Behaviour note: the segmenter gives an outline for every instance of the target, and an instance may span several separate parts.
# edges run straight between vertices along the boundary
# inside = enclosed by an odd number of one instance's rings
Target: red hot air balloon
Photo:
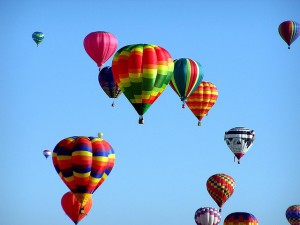
[[[206,186],[207,186],[207,190],[211,196],[220,208],[220,212],[223,205],[230,197],[233,194],[235,186],[235,182],[233,178],[230,176],[222,173],[220,174],[216,174],[211,176],[207,181]]]
[[[290,49],[290,45],[297,39],[300,34],[300,24],[294,21],[285,21],[281,23],[278,28],[278,31],[281,37],[288,45],[288,49]]]
[[[53,164],[57,172],[63,181],[74,194],[82,205],[84,206],[90,197],[108,176],[113,168],[115,160],[115,156],[113,148],[109,143],[102,139],[102,133],[97,137],[75,136],[63,139],[54,148],[52,156]]]
[[[90,57],[94,60],[99,68],[99,70],[106,61],[113,55],[117,48],[118,42],[116,37],[112,34],[108,32],[102,31],[97,31],[91,33],[86,36],[83,43],[84,45],[85,50]]]
[[[82,208],[82,205],[75,196],[72,192],[68,192],[64,194],[61,200],[61,205],[64,211],[72,221],[76,224],[84,218],[89,212],[93,204],[92,197],[89,198],[84,208]]]

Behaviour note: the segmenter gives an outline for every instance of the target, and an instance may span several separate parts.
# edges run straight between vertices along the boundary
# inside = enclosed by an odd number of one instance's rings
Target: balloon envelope
[[[64,194],[61,200],[61,205],[64,211],[72,221],[76,224],[84,218],[89,212],[93,204],[92,197],[90,197],[84,207],[82,205],[75,196],[72,192],[68,192]]]
[[[293,205],[289,207],[288,208],[286,211],[286,217],[288,221],[291,225],[300,225],[300,205]]]
[[[38,32],[34,32],[32,35],[32,38],[37,45],[38,47],[39,45],[43,40],[44,38],[44,33],[40,32],[36,31]]]
[[[87,200],[105,180],[113,168],[115,160],[115,154],[111,145],[103,139],[101,135],[98,137],[74,136],[62,140],[55,146],[52,157],[54,167],[63,181],[83,205],[84,206]]]
[[[254,131],[244,127],[235,127],[225,132],[224,140],[225,140],[227,145],[233,153],[238,160],[238,163],[245,153],[249,150],[253,143],[255,139],[255,133]]]
[[[258,225],[258,221],[256,217],[253,214],[245,212],[235,212],[226,216],[226,217],[224,220],[224,225],[236,225],[234,224],[243,225]]]
[[[84,40],[83,44],[86,52],[96,63],[98,67],[101,67],[115,52],[117,48],[118,42],[116,37],[111,33],[103,31],[95,31],[97,32],[92,32],[87,35]]]
[[[282,39],[288,44],[288,48],[290,48],[290,45],[297,39],[300,34],[300,24],[294,21],[285,21],[281,23],[278,28],[278,31]]]
[[[230,197],[233,194],[235,186],[235,180],[230,176],[226,174],[220,173],[221,174],[216,174],[211,176],[207,181],[206,186],[207,186],[207,190],[211,196],[220,208],[220,211],[223,205]]]
[[[175,91],[180,98],[183,103],[183,108],[184,106],[185,102],[190,95],[196,90],[202,81],[203,79],[203,70],[201,64],[191,59],[187,58],[181,58],[176,60],[175,59],[173,75],[171,79],[170,84],[171,88]]]
[[[107,95],[110,98],[118,98],[121,93],[122,93],[120,89],[115,81],[113,76],[112,69],[110,66],[106,66],[101,69],[98,76],[98,80],[100,85],[103,90]]]
[[[210,82],[202,81],[195,91],[189,96],[186,102],[187,105],[199,121],[198,125],[200,125],[200,123],[203,118],[203,117],[207,115],[209,110],[214,106],[218,97],[218,91],[216,86]]]
[[[217,225],[220,223],[221,219],[221,215],[219,211],[219,210],[216,209],[212,207],[200,207],[195,213],[195,214],[194,218],[197,225]]]
[[[52,152],[49,150],[45,150],[43,151],[43,155],[44,155],[46,159],[50,156],[51,156]]]
[[[113,59],[112,65],[113,75],[116,82],[126,97],[140,116],[140,124],[142,116],[157,99],[165,89],[171,78],[174,64],[170,54],[163,48],[157,45],[145,44],[137,44],[133,45],[129,45],[122,48],[117,51]]]

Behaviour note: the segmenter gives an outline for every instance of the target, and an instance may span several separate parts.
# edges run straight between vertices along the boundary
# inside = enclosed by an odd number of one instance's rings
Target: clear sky
[[[70,136],[97,136],[98,132],[104,132],[104,139],[112,145],[116,154],[115,167],[106,181],[93,195],[94,204],[89,214],[80,224],[86,225],[195,225],[194,214],[198,208],[206,206],[218,207],[206,190],[206,180],[215,173],[226,173],[236,180],[235,192],[222,208],[222,222],[229,213],[240,211],[249,212],[256,216],[260,224],[286,224],[285,211],[290,205],[300,204],[299,149],[300,99],[299,94],[300,39],[294,42],[289,51],[278,33],[278,25],[285,20],[300,21],[300,0],[232,1],[177,0],[127,1],[41,1],[31,0],[25,1],[9,0],[0,2],[1,46],[0,76],[1,132],[1,174],[0,195],[2,200],[0,221],[2,225],[33,225],[74,224],[63,212],[60,202],[62,195],[68,191],[54,169],[51,158],[45,159],[41,152],[45,149],[52,150],[59,141]],[[219,91],[219,98],[207,117],[203,119],[201,128],[197,126],[197,120],[188,108],[182,109],[180,99],[169,86],[145,114],[145,125],[138,125],[138,115],[124,95],[118,97],[115,108],[111,107],[111,101],[98,85],[98,69],[95,63],[86,53],[83,46],[83,39],[88,33],[101,30],[113,33],[119,40],[118,49],[129,44],[147,43],[161,46],[168,50],[173,59],[182,58],[191,58],[202,64],[204,71],[204,80],[214,83]],[[252,147],[242,159],[240,165],[233,162],[233,155],[224,142],[224,132],[236,126],[243,126],[256,131],[256,139]],[[44,32],[45,38],[38,48],[30,37],[34,31]],[[105,65],[112,65],[110,58]]]

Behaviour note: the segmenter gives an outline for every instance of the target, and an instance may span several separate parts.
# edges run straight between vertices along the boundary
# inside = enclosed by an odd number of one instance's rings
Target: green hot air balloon
[[[123,47],[117,51],[113,59],[112,66],[113,74],[115,81],[121,90],[140,116],[139,123],[143,125],[143,115],[162,93],[169,83],[173,73],[174,65],[173,60],[168,52],[163,48],[159,46],[150,44],[136,44]]]
[[[44,33],[40,32],[35,32],[32,34],[32,38],[37,45],[37,48],[42,41],[43,41],[44,37]]]

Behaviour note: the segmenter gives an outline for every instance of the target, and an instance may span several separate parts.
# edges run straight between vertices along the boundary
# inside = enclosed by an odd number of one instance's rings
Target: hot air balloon
[[[195,91],[188,98],[186,102],[186,103],[189,108],[198,119],[198,126],[202,125],[201,124],[201,120],[204,118],[203,117],[207,115],[209,110],[214,106],[218,97],[218,91],[216,86],[210,82],[202,81]]]
[[[171,88],[175,91],[180,98],[183,104],[182,103],[182,108],[186,107],[185,106],[185,102],[190,95],[196,90],[202,81],[204,75],[203,74],[203,70],[201,64],[191,59],[187,58],[181,58],[174,61],[174,68],[173,75],[171,79],[170,84]]]
[[[293,205],[289,207],[288,208],[286,211],[286,217],[288,221],[291,225],[300,225],[300,205]]]
[[[102,66],[115,52],[117,48],[118,42],[116,37],[111,33],[103,31],[95,31],[97,32],[92,32],[87,35],[84,40],[83,44],[86,52],[96,63],[99,68],[99,71]]]
[[[72,192],[68,192],[64,194],[61,200],[61,205],[64,211],[72,221],[76,224],[84,218],[89,212],[93,204],[92,197],[89,198],[85,205],[85,207],[82,207],[82,205],[75,196]]]
[[[137,44],[125,46],[117,51],[113,58],[112,67],[114,79],[126,97],[140,116],[139,123],[143,124],[143,115],[157,99],[165,89],[171,78],[174,64],[170,54],[163,48],[159,46],[150,44]]]
[[[236,225],[234,224],[243,225],[258,225],[258,221],[255,216],[249,213],[245,212],[235,212],[226,216],[226,217],[223,224],[226,225]]]
[[[40,32],[36,31],[38,32],[35,32],[32,34],[32,38],[37,45],[37,48],[42,41],[43,41],[44,37],[44,33]]]
[[[113,76],[112,69],[110,66],[105,66],[107,67],[104,67],[100,70],[98,78],[99,83],[104,92],[106,93],[109,98],[118,98],[121,93],[122,93],[120,89],[116,83]],[[112,106],[114,106],[114,102],[113,101]]]
[[[225,140],[227,145],[234,154],[237,159],[239,164],[242,156],[249,150],[253,143],[255,138],[255,134],[254,130],[250,130],[244,127],[235,127],[225,132],[224,140]]]
[[[84,207],[89,198],[104,181],[112,170],[115,160],[115,154],[111,145],[102,138],[102,133],[99,133],[98,137],[76,136],[63,139],[54,148],[52,156],[53,164],[57,172],[63,181],[81,203]]]
[[[214,200],[220,208],[219,212],[221,212],[221,208],[225,202],[229,199],[229,197],[233,194],[235,186],[235,181],[231,176],[221,173],[220,174],[216,174],[211,176],[207,181],[206,186],[207,186],[207,190],[210,195]]]
[[[46,159],[50,156],[51,156],[52,152],[49,150],[45,150],[43,151],[43,155],[44,155]]]
[[[217,225],[219,224],[221,220],[221,216],[219,210],[216,209],[212,207],[200,207],[195,213],[195,214],[194,218],[197,225]]]
[[[290,49],[290,45],[297,39],[300,34],[300,24],[294,21],[284,21],[279,25],[278,30],[281,37],[288,45],[288,49]]]

